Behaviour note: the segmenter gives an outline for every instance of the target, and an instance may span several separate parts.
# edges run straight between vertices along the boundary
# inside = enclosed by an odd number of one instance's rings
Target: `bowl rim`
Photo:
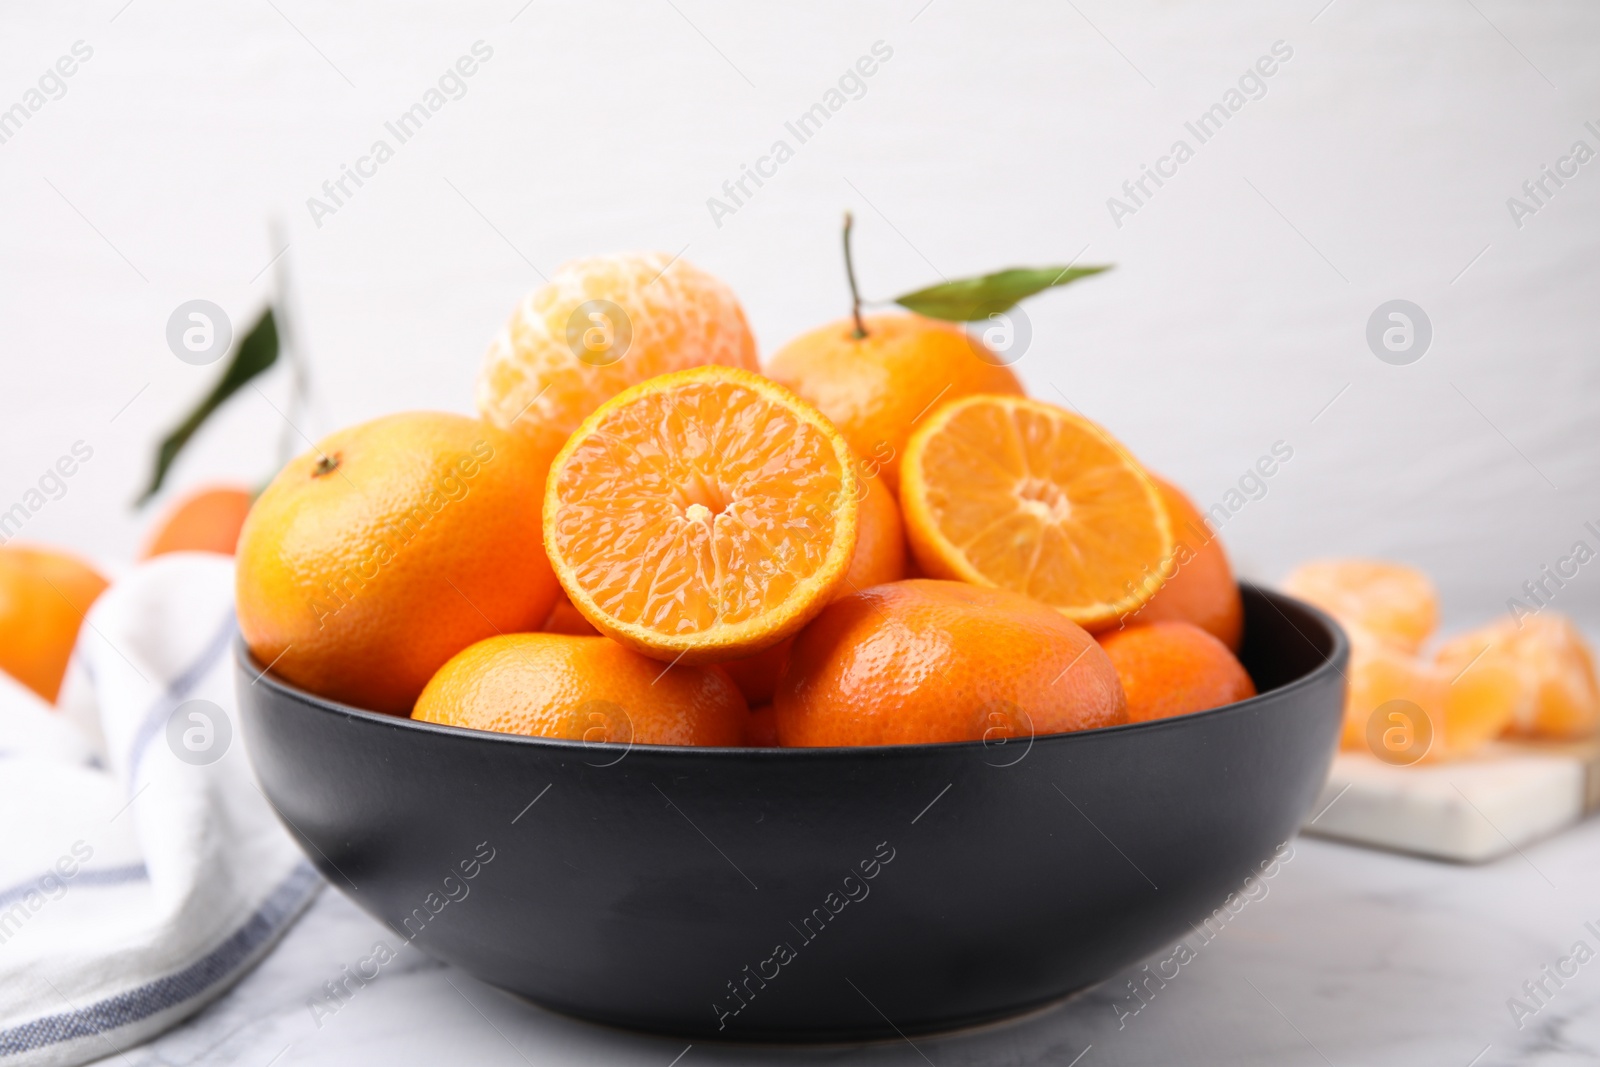
[[[1243,700],[1201,711],[1160,719],[1031,736],[1028,743],[1067,744],[1078,738],[1138,730],[1185,729],[1196,723],[1251,712],[1270,699],[1275,701],[1316,685],[1331,671],[1343,674],[1350,646],[1346,632],[1330,614],[1304,600],[1251,582],[1238,582],[1241,589],[1259,594],[1283,616],[1274,599],[1286,601],[1305,611],[1325,627],[1333,642],[1322,662],[1293,681]],[[577,740],[505,733],[421,721],[405,716],[370,711],[314,694],[271,674],[270,665],[262,667],[237,629],[232,643],[237,670],[254,676],[249,685],[261,684],[298,703],[374,725],[413,730],[469,742],[531,746],[565,753],[591,752],[608,747]],[[982,740],[846,746],[795,747],[636,745],[631,742],[622,747],[625,754],[635,751],[665,759],[707,757],[713,759],[752,758],[778,760],[836,758],[843,754],[866,758],[896,758],[910,754],[984,749],[992,746]],[[1312,639],[1285,615],[1284,620],[1310,644]]]

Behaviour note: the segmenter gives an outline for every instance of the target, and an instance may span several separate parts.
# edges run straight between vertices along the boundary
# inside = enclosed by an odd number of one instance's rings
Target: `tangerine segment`
[[[1386,762],[1406,764],[1422,759],[1433,761],[1466,756],[1501,734],[1516,717],[1523,693],[1517,672],[1497,662],[1479,662],[1466,671],[1455,670],[1424,660],[1357,626],[1347,626],[1351,649],[1342,744],[1348,749],[1367,749]],[[1397,743],[1388,727],[1395,712],[1395,702],[1404,702],[1399,707],[1403,743]]]
[[[1156,485],[1120,444],[1094,423],[1050,404],[1015,396],[979,395],[951,401],[934,412],[911,436],[901,470],[901,503],[910,546],[923,573],[1007,589],[1041,600],[1088,630],[1104,628],[1150,600],[1173,565],[1173,528]]]
[[[544,502],[545,544],[558,578],[576,608],[603,633],[649,656],[692,664],[753,654],[795,633],[828,603],[847,571],[856,545],[859,489],[853,456],[843,437],[818,411],[786,389],[748,371],[707,365],[658,377],[634,386],[601,406],[575,431],[552,465]]]
[[[1433,632],[1438,620],[1438,598],[1431,580],[1420,570],[1395,562],[1360,559],[1323,559],[1301,565],[1284,581],[1283,590],[1323,609],[1347,626],[1358,626],[1372,636],[1405,651],[1415,653]]]
[[[1518,617],[1509,617],[1447,641],[1437,654],[1438,664],[1467,678],[1485,664],[1512,668],[1521,680],[1523,696],[1508,732],[1518,735],[1568,739],[1590,736],[1600,727],[1600,689],[1593,656],[1583,637],[1570,619],[1554,613]]]

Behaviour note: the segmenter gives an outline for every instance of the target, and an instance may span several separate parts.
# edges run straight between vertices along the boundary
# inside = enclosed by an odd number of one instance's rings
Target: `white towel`
[[[323,885],[258,792],[235,712],[232,644],[235,634],[232,560],[210,554],[173,554],[139,566],[111,586],[94,605],[83,626],[59,711],[0,674],[0,1066],[79,1063],[115,1054],[195,1013],[242,975],[272,946]]]

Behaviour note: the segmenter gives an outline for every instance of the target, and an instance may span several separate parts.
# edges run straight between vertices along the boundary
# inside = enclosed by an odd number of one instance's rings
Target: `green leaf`
[[[151,482],[135,504],[143,504],[158,492],[171,466],[187,443],[213,413],[248,382],[273,366],[279,356],[279,340],[273,312],[269,305],[237,346],[219,381],[188,416],[161,441],[156,457]]]
[[[976,277],[936,285],[897,297],[893,302],[924,316],[951,321],[980,321],[1007,310],[1023,299],[1049,288],[1063,285],[1111,269],[1110,265],[1078,267],[1014,268]]]

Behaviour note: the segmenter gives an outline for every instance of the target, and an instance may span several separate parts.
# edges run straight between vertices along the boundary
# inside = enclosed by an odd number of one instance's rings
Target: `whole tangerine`
[[[784,746],[878,745],[980,740],[1049,734],[1125,723],[1127,708],[1116,674],[1104,652],[1084,630],[1046,605],[1011,591],[940,580],[918,579],[884,584],[833,602],[796,639],[773,702],[779,737]]]
[[[145,559],[177,551],[197,551],[234,555],[242,527],[253,501],[253,492],[242,487],[215,486],[194,491],[182,497],[161,517],[140,556]]]
[[[1017,376],[980,340],[954,324],[911,314],[883,314],[864,317],[864,336],[850,317],[828,324],[793,339],[768,360],[765,373],[813,404],[832,420],[865,463],[881,473],[891,494],[899,490],[899,462],[913,428],[936,404],[979,393],[1021,395],[1025,392]]]
[[[1120,680],[1127,699],[1129,721],[1141,722],[1202,711],[1255,696],[1255,684],[1229,648],[1206,630],[1184,621],[1161,621],[1099,635],[1099,640]]]
[[[286,680],[322,696],[376,711],[405,715],[436,670],[461,649],[492,634],[536,629],[547,618],[558,586],[541,545],[541,499],[549,457],[527,441],[477,419],[446,413],[415,412],[392,415],[337,432],[286,465],[257,499],[241,533],[237,566],[237,604],[240,630],[256,659]]]
[[[732,682],[717,667],[664,666],[607,638],[537,633],[494,636],[473,644],[450,659],[428,683],[411,714],[416,720],[481,730],[609,744],[743,746],[749,724],[747,705]]]
[[[1191,500],[1173,484],[1151,474],[1166,507],[1174,535],[1174,573],[1164,581],[1151,599],[1124,621],[1130,625],[1168,621],[1187,621],[1201,627],[1236,652],[1241,644],[1244,619],[1241,593],[1220,540]]]
[[[74,556],[43,546],[8,544],[0,548],[0,668],[52,704],[56,699],[85,615],[108,583],[94,568]]]

